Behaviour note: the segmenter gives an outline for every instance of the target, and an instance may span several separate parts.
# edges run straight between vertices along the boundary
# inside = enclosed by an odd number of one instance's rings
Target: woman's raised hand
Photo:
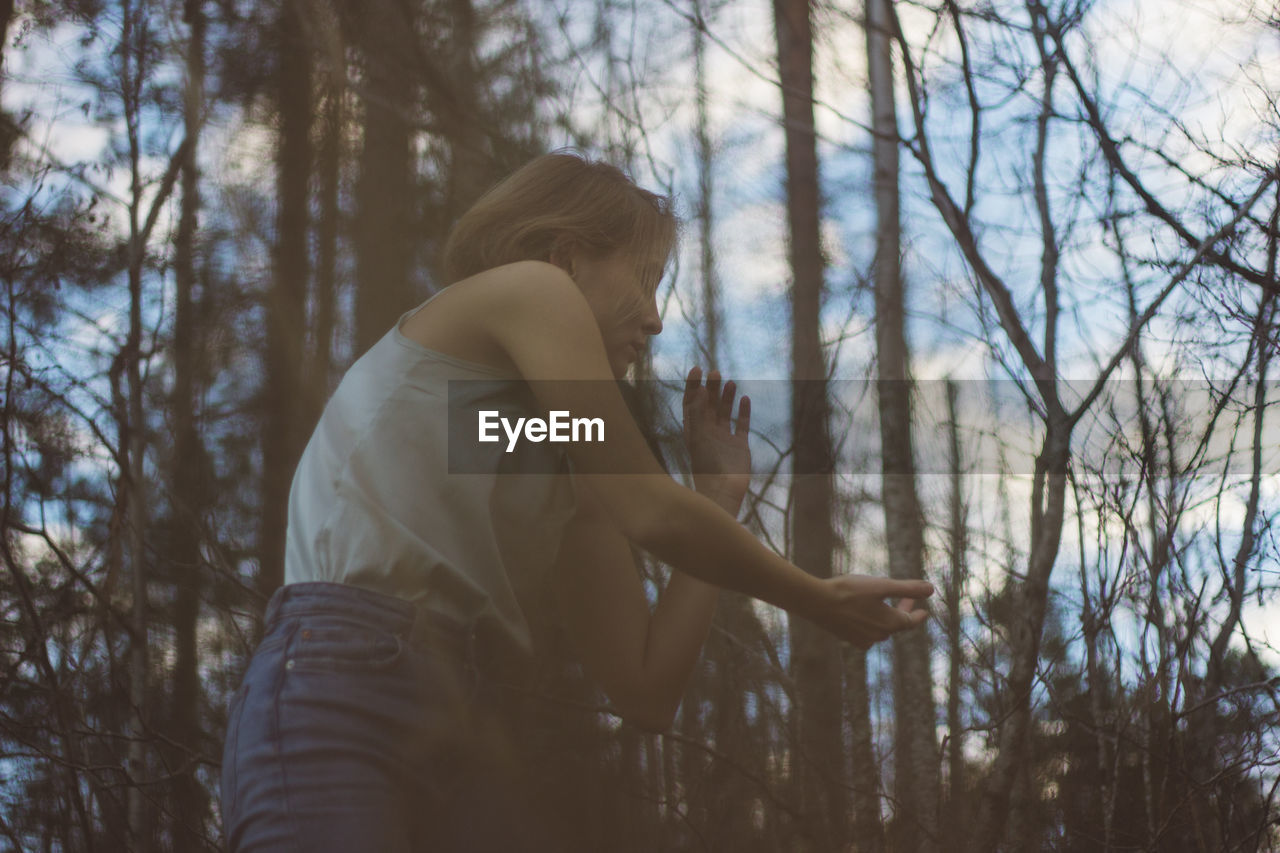
[[[683,398],[683,438],[690,456],[695,489],[736,513],[745,495],[751,479],[751,456],[748,440],[751,412],[749,397],[743,396],[739,402],[737,418],[732,417],[737,385],[731,380],[722,385],[719,371],[710,371],[703,385],[701,368],[694,366],[687,375]]]

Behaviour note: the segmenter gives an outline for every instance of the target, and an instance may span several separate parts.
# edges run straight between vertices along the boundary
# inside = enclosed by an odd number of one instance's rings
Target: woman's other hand
[[[898,632],[920,626],[927,620],[928,610],[915,609],[916,601],[931,596],[935,590],[931,583],[921,580],[896,580],[888,578],[851,574],[837,576],[824,581],[827,588],[825,604],[818,609],[803,614],[828,631],[864,650]],[[898,599],[896,607],[887,603],[883,599]]]
[[[683,439],[690,455],[695,489],[710,498],[736,516],[751,480],[751,455],[748,440],[751,413],[749,396],[740,398],[736,419],[732,414],[737,385],[731,380],[722,385],[720,372],[712,370],[703,385],[701,368],[694,366],[687,375],[683,398]]]

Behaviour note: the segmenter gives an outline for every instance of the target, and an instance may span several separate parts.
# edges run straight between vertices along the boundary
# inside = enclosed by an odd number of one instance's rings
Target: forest
[[[675,394],[690,366],[719,369],[753,397],[755,472],[742,521],[787,560],[822,577],[848,572],[932,581],[929,622],[862,652],[773,607],[724,591],[700,662],[671,729],[653,734],[623,721],[570,655],[554,661],[557,714],[546,760],[587,849],[626,851],[1263,851],[1280,849],[1280,479],[1274,366],[1280,328],[1280,10],[1250,0],[0,0],[0,851],[217,851],[225,845],[217,792],[228,704],[261,632],[264,605],[283,580],[287,497],[297,459],[342,373],[407,310],[445,286],[439,254],[452,222],[498,180],[538,154],[566,148],[622,166],[643,186],[674,197],[683,222],[679,248],[658,291],[665,330],[629,377],[671,474],[687,482]],[[655,602],[670,569],[646,558],[645,588]]]

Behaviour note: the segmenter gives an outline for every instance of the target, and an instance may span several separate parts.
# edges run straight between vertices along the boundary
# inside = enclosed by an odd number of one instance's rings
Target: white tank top
[[[484,473],[449,473],[450,411],[455,430],[477,422],[478,409],[496,409],[508,418],[537,415],[535,399],[518,375],[430,350],[404,336],[399,327],[420,306],[402,315],[393,328],[349,369],[326,406],[298,464],[290,492],[284,582],[323,581],[347,583],[390,594],[485,629],[493,629],[523,650],[531,651],[530,613],[549,613],[549,576],[563,530],[575,507],[569,461],[561,446],[521,441],[510,454],[503,443],[469,445],[465,469]]]

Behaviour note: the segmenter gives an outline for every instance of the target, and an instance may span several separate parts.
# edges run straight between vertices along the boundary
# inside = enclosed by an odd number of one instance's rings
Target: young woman
[[[376,851],[566,849],[548,828],[522,768],[509,761],[513,709],[540,646],[562,625],[588,675],[602,686],[621,715],[651,730],[669,725],[708,630],[718,587],[734,588],[803,616],[861,648],[925,621],[913,602],[932,593],[931,585],[852,575],[815,579],[762,545],[735,520],[750,475],[749,400],[734,407],[734,385],[692,369],[685,387],[685,438],[695,464],[695,490],[666,476],[636,425],[617,382],[662,326],[654,296],[677,233],[668,200],[641,189],[614,167],[561,153],[537,158],[494,188],[457,222],[445,249],[444,266],[451,285],[409,313],[349,370],[330,401],[299,463],[290,497],[285,583],[266,608],[264,637],[230,706],[222,773],[222,809],[231,850]],[[480,441],[475,425],[486,412],[512,423],[556,410],[603,423],[608,442]],[[630,551],[634,544],[677,570],[651,613]]]

